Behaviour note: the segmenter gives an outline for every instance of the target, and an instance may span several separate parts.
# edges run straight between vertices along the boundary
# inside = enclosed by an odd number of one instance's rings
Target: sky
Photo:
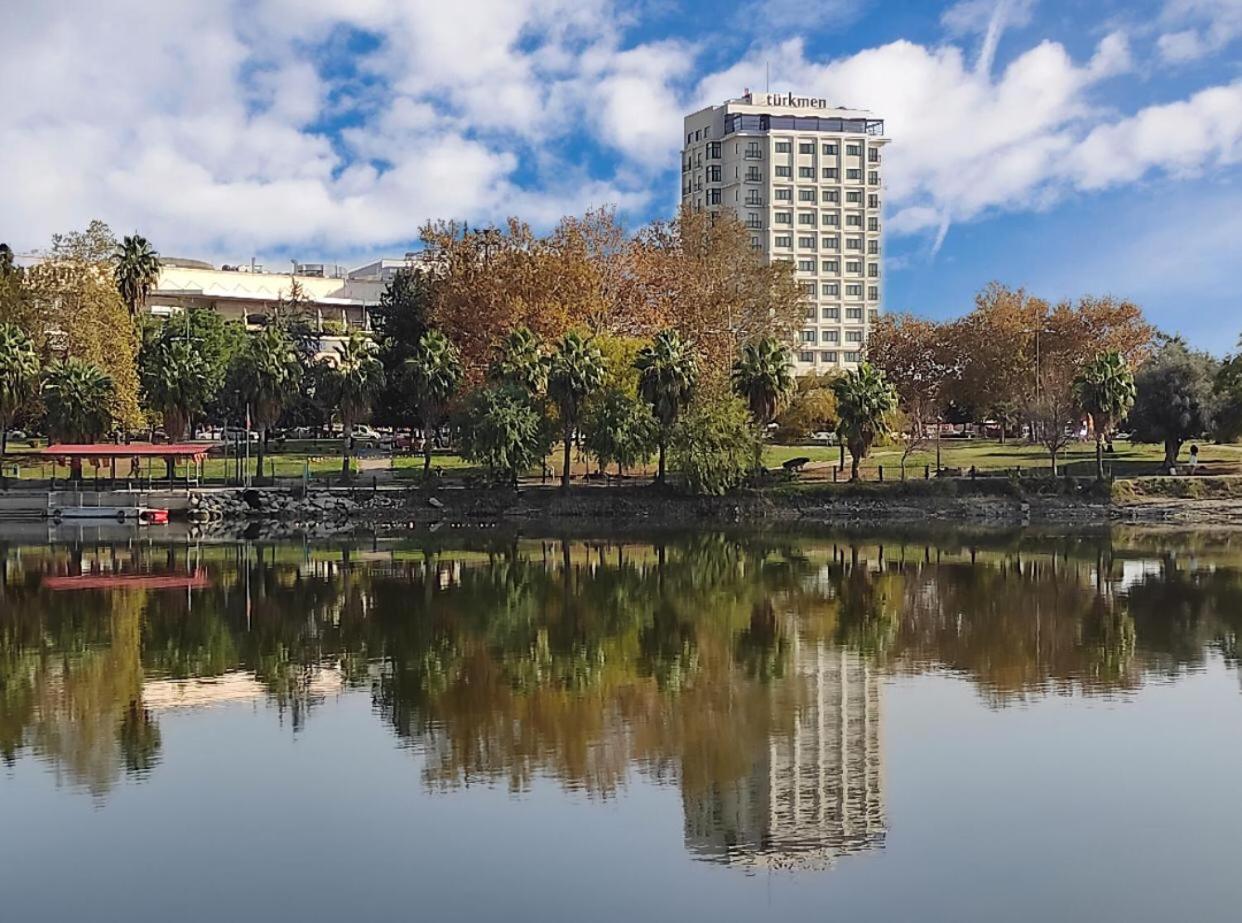
[[[359,262],[412,249],[427,219],[455,219],[479,226],[517,215],[541,230],[592,206],[613,205],[629,227],[672,215],[678,202],[681,119],[687,112],[765,87],[825,98],[832,104],[869,109],[887,122],[885,309],[942,318],[969,311],[975,293],[993,279],[1054,299],[1105,293],[1137,300],[1159,326],[1219,355],[1234,349],[1242,322],[1242,0],[747,0],[174,0],[0,0],[0,237],[22,253],[45,247],[51,235],[102,217],[119,233],[142,232],[164,255],[286,266],[289,260]]]

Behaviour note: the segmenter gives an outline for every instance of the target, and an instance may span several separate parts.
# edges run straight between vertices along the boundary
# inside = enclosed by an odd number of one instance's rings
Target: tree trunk
[[[661,438],[658,443],[658,465],[656,481],[659,484],[664,484],[666,476],[666,438]]]
[[[259,440],[258,438],[256,457],[256,470],[255,477],[256,481],[263,479],[263,470],[265,458],[266,440],[266,427],[261,425],[258,429]],[[249,432],[247,431],[245,437],[248,441]]]
[[[1164,442],[1165,453],[1164,464],[1166,469],[1173,468],[1176,464],[1181,445],[1181,440],[1175,439],[1169,439]]]
[[[1058,475],[1057,454],[1056,448],[1051,447],[1049,448],[1051,463],[1051,471],[1054,478]]]
[[[572,434],[573,430],[572,425],[567,424],[564,431],[563,442],[563,456],[562,489],[568,489],[570,484],[571,454],[571,450]]]
[[[860,457],[851,451],[851,481],[857,481],[859,477]]]
[[[9,429],[7,424],[0,426],[0,459],[7,455],[7,444]]]
[[[351,465],[353,445],[353,424],[350,422],[345,424],[343,428],[344,442],[343,446],[342,475],[342,480],[349,480],[352,475]]]
[[[435,432],[434,428],[424,425],[423,430],[424,439],[423,440],[424,464],[423,475],[426,480],[430,475],[432,460],[432,455],[434,443],[433,436]]]
[[[1097,429],[1096,436],[1096,452],[1097,474],[1097,479],[1101,481],[1104,480],[1105,474],[1104,470],[1103,447],[1103,436],[1101,431]]]

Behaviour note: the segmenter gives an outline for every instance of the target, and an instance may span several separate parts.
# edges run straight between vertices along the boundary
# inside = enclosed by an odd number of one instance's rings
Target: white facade
[[[792,261],[806,301],[805,323],[793,348],[798,374],[855,366],[861,357],[868,330],[878,317],[882,296],[882,148],[887,142],[882,121],[865,111],[830,107],[824,99],[748,91],[746,95],[686,116],[682,160],[682,204],[695,208],[733,211],[750,230],[753,245],[769,259]]]

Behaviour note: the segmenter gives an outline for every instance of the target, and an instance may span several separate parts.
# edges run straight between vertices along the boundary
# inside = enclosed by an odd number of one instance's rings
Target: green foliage
[[[266,432],[280,417],[282,412],[295,398],[304,375],[303,368],[294,342],[279,325],[271,325],[250,336],[245,348],[236,358],[229,375],[231,386],[236,389],[240,400],[248,410],[251,421],[259,430],[260,436],[256,458],[256,475],[262,479],[266,448]]]
[[[217,383],[212,380],[210,368],[199,351],[182,337],[161,336],[155,342],[145,346],[140,354],[140,379],[145,406],[162,417],[167,435],[174,440],[182,438],[191,422],[202,413]]]
[[[694,396],[698,380],[698,368],[692,345],[682,340],[676,331],[666,330],[657,334],[649,345],[640,350],[633,363],[638,373],[638,393],[650,407],[658,427],[656,436],[659,459],[657,481],[664,482],[666,469],[666,451],[672,428]]]
[[[114,282],[132,317],[136,317],[145,306],[150,290],[158,280],[160,266],[159,255],[144,237],[136,234],[124,237],[113,253],[114,267]]]
[[[584,405],[589,398],[602,387],[605,375],[605,366],[602,354],[594,343],[576,332],[572,331],[563,337],[552,357],[549,367],[547,386],[548,395],[557,406],[562,426],[563,452],[562,485],[567,487],[570,479],[570,445],[574,430],[579,423]]]
[[[1216,404],[1216,411],[1214,435],[1219,441],[1230,442],[1235,441],[1242,436],[1242,353],[1230,357],[1223,362],[1216,376],[1213,387]]]
[[[97,441],[113,428],[116,402],[116,392],[112,379],[101,369],[77,359],[71,358],[52,365],[45,374],[42,391],[48,429],[55,441],[74,443],[88,443]]]
[[[424,471],[429,473],[431,465],[432,434],[442,423],[449,403],[460,385],[463,375],[463,369],[460,352],[440,330],[428,330],[422,337],[413,356],[406,361],[407,381],[412,393],[412,400],[424,429]]]
[[[424,271],[413,269],[400,269],[381,292],[379,305],[371,311],[372,330],[379,345],[379,357],[385,370],[385,387],[376,401],[374,418],[386,425],[412,426],[417,423],[416,409],[410,404],[405,362],[413,356],[422,337],[428,331],[432,289],[432,284]]]
[[[864,361],[856,370],[850,370],[833,381],[832,387],[837,403],[838,420],[837,433],[850,452],[852,459],[851,478],[856,480],[860,463],[874,442],[889,431],[889,421],[897,406],[896,392],[887,382],[883,373]]]
[[[622,470],[646,463],[656,448],[657,424],[647,405],[620,388],[611,388],[589,405],[582,422],[583,444],[589,454],[596,459],[601,470],[614,463]]]
[[[509,383],[521,388],[533,397],[543,394],[547,386],[550,359],[538,337],[526,327],[520,327],[511,331],[503,340],[488,373],[489,379],[498,384]]]
[[[31,341],[22,330],[15,325],[0,323],[0,454],[7,450],[7,433],[17,415],[34,397],[37,392],[41,368],[38,356]]]
[[[695,494],[721,495],[741,485],[750,474],[762,445],[746,404],[738,397],[731,395],[718,395],[694,402],[674,428],[670,448],[670,458],[673,469],[682,477],[686,489]]]
[[[383,386],[384,374],[383,367],[375,355],[376,348],[371,338],[361,331],[354,330],[350,333],[345,342],[338,347],[338,354],[330,375],[331,391],[338,414],[346,431],[352,429],[353,425],[366,419],[370,412],[372,402]]]
[[[1163,443],[1165,447],[1165,464],[1171,466],[1175,464],[1182,445],[1186,440],[1203,437],[1212,427],[1215,415],[1216,395],[1214,390],[1218,369],[1216,361],[1206,353],[1193,352],[1178,338],[1165,343],[1157,353],[1140,368],[1135,378],[1136,400],[1129,418],[1134,440],[1142,442]]]
[[[812,374],[798,378],[795,393],[788,406],[778,414],[775,420],[777,426],[775,437],[777,441],[794,444],[804,441],[814,433],[834,431],[838,422],[836,397],[831,384],[834,375],[817,376]]]
[[[468,401],[460,419],[461,451],[468,460],[486,466],[495,478],[515,485],[521,474],[542,462],[550,448],[549,430],[540,408],[526,391],[512,384],[502,384],[478,390]]]
[[[764,337],[756,341],[745,344],[732,369],[732,384],[734,392],[745,400],[754,419],[759,425],[764,426],[771,422],[794,391],[793,359],[789,348],[774,337]]]
[[[1124,357],[1117,351],[1099,354],[1081,370],[1074,382],[1075,397],[1081,409],[1091,415],[1098,434],[1107,435],[1119,420],[1123,419],[1134,405],[1136,394],[1134,377]]]

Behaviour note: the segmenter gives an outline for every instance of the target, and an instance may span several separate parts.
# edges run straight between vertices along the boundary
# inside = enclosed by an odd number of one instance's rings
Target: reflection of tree
[[[748,626],[737,635],[736,656],[748,677],[763,682],[767,682],[784,677],[789,645],[787,639],[781,630],[773,604],[769,598],[753,605]]]

